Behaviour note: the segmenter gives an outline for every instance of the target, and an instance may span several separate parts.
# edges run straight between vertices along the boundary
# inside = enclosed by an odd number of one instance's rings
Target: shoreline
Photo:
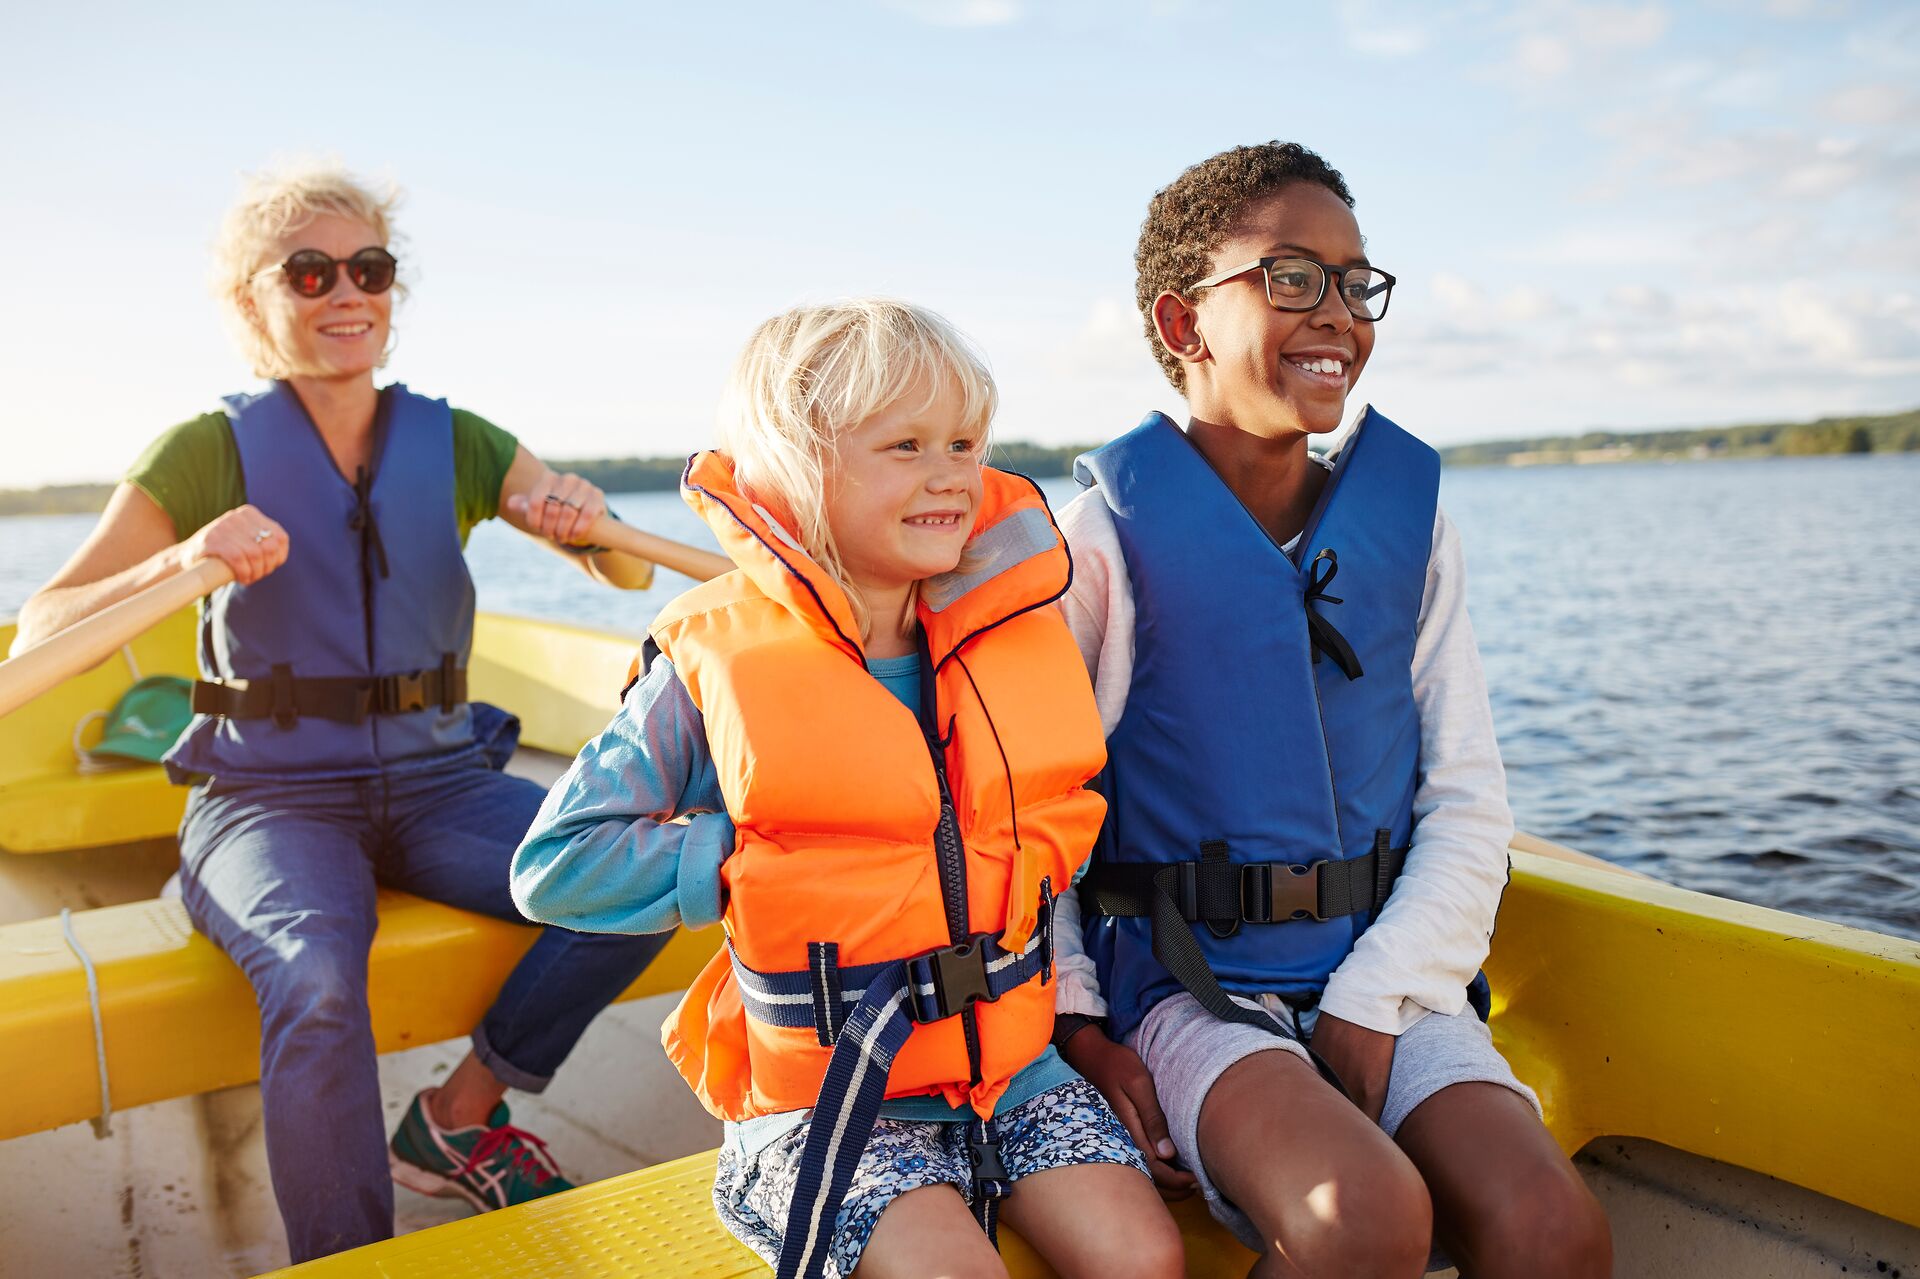
[[[1608,465],[1632,462],[1686,462],[1780,458],[1906,454],[1920,452],[1920,408],[1899,413],[1830,418],[1806,422],[1628,432],[1591,431],[1573,435],[1508,439],[1439,447],[1443,464],[1449,467],[1512,467]],[[671,492],[677,488],[684,457],[630,457],[553,460],[554,469],[578,473],[608,492]],[[117,482],[52,484],[32,489],[0,489],[0,518],[16,516],[94,514],[102,511]],[[995,445],[989,462],[1038,479],[1070,475],[1074,458],[1095,444],[1052,446],[1009,440]]]

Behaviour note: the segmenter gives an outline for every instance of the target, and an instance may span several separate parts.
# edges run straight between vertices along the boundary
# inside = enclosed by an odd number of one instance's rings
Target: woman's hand
[[[1394,1036],[1364,1028],[1321,1011],[1311,1038],[1311,1046],[1336,1074],[1351,1100],[1376,1124],[1380,1121],[1387,1094],[1396,1043]]]
[[[1150,1174],[1163,1198],[1173,1202],[1189,1197],[1199,1185],[1194,1175],[1171,1165],[1176,1152],[1150,1075],[1139,1056],[1131,1049],[1108,1038],[1100,1025],[1088,1025],[1072,1035],[1060,1050],[1064,1059],[1105,1097],[1145,1157]]]
[[[226,564],[240,585],[249,585],[267,576],[286,562],[290,549],[289,536],[281,526],[252,505],[243,504],[205,525],[178,546],[179,568],[186,569],[202,559],[215,558]]]
[[[527,532],[547,538],[561,545],[577,545],[587,542],[587,532],[607,510],[605,496],[601,489],[576,474],[555,472],[545,467],[524,494],[514,494],[507,499],[507,507]]]

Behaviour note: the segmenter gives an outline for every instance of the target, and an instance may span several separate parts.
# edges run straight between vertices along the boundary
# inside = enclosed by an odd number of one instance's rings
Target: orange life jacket
[[[758,506],[739,493],[728,458],[708,452],[692,458],[682,481],[685,500],[710,523],[739,569],[685,593],[659,615],[650,632],[700,710],[737,842],[721,869],[729,945],[708,965],[663,1029],[667,1053],[712,1114],[733,1120],[814,1106],[833,1050],[819,1027],[770,1025],[748,1013],[737,972],[804,974],[828,941],[840,969],[908,959],[956,942],[935,836],[943,814],[941,784],[921,722],[866,670],[857,625],[845,595]],[[1043,498],[1030,480],[987,469],[979,518],[959,570],[921,583],[918,608],[931,680],[923,673],[923,700],[944,745],[945,779],[964,852],[965,929],[1016,953],[1033,941],[1053,893],[1065,890],[1089,853],[1103,818],[1104,800],[1084,786],[1104,764],[1104,738],[1082,660],[1053,602],[1066,592],[1072,564]],[[971,1014],[917,1022],[890,1064],[886,1097],[936,1094],[988,1117],[1012,1077],[1046,1048],[1054,1016],[1051,984],[1036,978],[969,1008]],[[967,1039],[977,1031],[977,1073]]]

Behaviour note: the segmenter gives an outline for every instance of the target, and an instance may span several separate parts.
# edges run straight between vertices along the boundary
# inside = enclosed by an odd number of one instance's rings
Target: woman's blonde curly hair
[[[286,377],[290,369],[259,319],[252,290],[278,283],[260,273],[277,264],[270,260],[278,240],[318,218],[328,214],[367,223],[381,244],[392,249],[394,238],[390,219],[400,203],[400,192],[389,183],[377,188],[351,175],[337,161],[301,159],[280,163],[264,171],[247,175],[241,196],[227,213],[214,248],[213,291],[233,334],[257,376],[270,379]],[[404,282],[396,280],[395,291],[404,298]]]

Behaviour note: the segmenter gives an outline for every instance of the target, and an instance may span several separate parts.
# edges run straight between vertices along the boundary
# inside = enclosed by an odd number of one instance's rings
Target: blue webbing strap
[[[776,1271],[777,1279],[820,1279],[841,1206],[879,1114],[894,1056],[908,1039],[914,1024],[904,1008],[907,999],[905,962],[896,962],[868,982],[862,999],[843,1023],[825,1074],[803,1146]]]
[[[787,972],[760,972],[747,966],[728,942],[729,954],[744,1009],[753,1019],[775,1027],[819,1029],[815,1006],[823,1004],[846,1012],[863,1002],[872,983],[898,966],[907,970],[902,983],[911,982],[909,1010],[916,1021],[929,1022],[960,1012],[959,1006],[943,1010],[936,972],[941,951],[909,959],[854,966],[829,965],[828,979],[837,975],[837,990],[823,989],[815,968],[825,957],[823,945],[810,946],[809,969]],[[1051,908],[1043,911],[1031,938],[1020,952],[1006,951],[991,935],[979,935],[971,941],[982,952],[978,965],[984,972],[984,998],[995,999],[1041,974],[1051,962]],[[846,1034],[843,1027],[833,1037]]]
[[[838,946],[832,942],[809,942],[809,969],[812,981],[813,1017],[818,1044],[830,1048],[837,1040],[844,1022],[845,1007],[838,994],[842,987],[838,966]]]
[[[809,968],[801,971],[765,973],[748,968],[729,944],[729,954],[745,1012],[761,1022],[783,1028],[811,1028],[834,1044],[805,1139],[776,1273],[779,1279],[817,1279],[822,1274],[839,1211],[884,1101],[891,1064],[916,1024],[958,1014],[965,1005],[949,1006],[963,991],[943,985],[943,963],[964,948],[966,961],[958,967],[977,971],[978,981],[964,992],[990,1001],[1044,973],[1051,960],[1051,909],[1044,909],[1034,933],[1022,951],[1006,951],[993,936],[977,935],[963,948],[947,948],[911,959],[850,967],[837,966],[837,951],[818,944],[809,947]],[[979,1147],[994,1148],[983,1123],[975,1133],[975,1214],[991,1237],[996,1222],[995,1202],[1011,1190],[1002,1170],[997,1177],[978,1166]],[[852,1008],[835,1026],[834,1015],[851,1003]]]

